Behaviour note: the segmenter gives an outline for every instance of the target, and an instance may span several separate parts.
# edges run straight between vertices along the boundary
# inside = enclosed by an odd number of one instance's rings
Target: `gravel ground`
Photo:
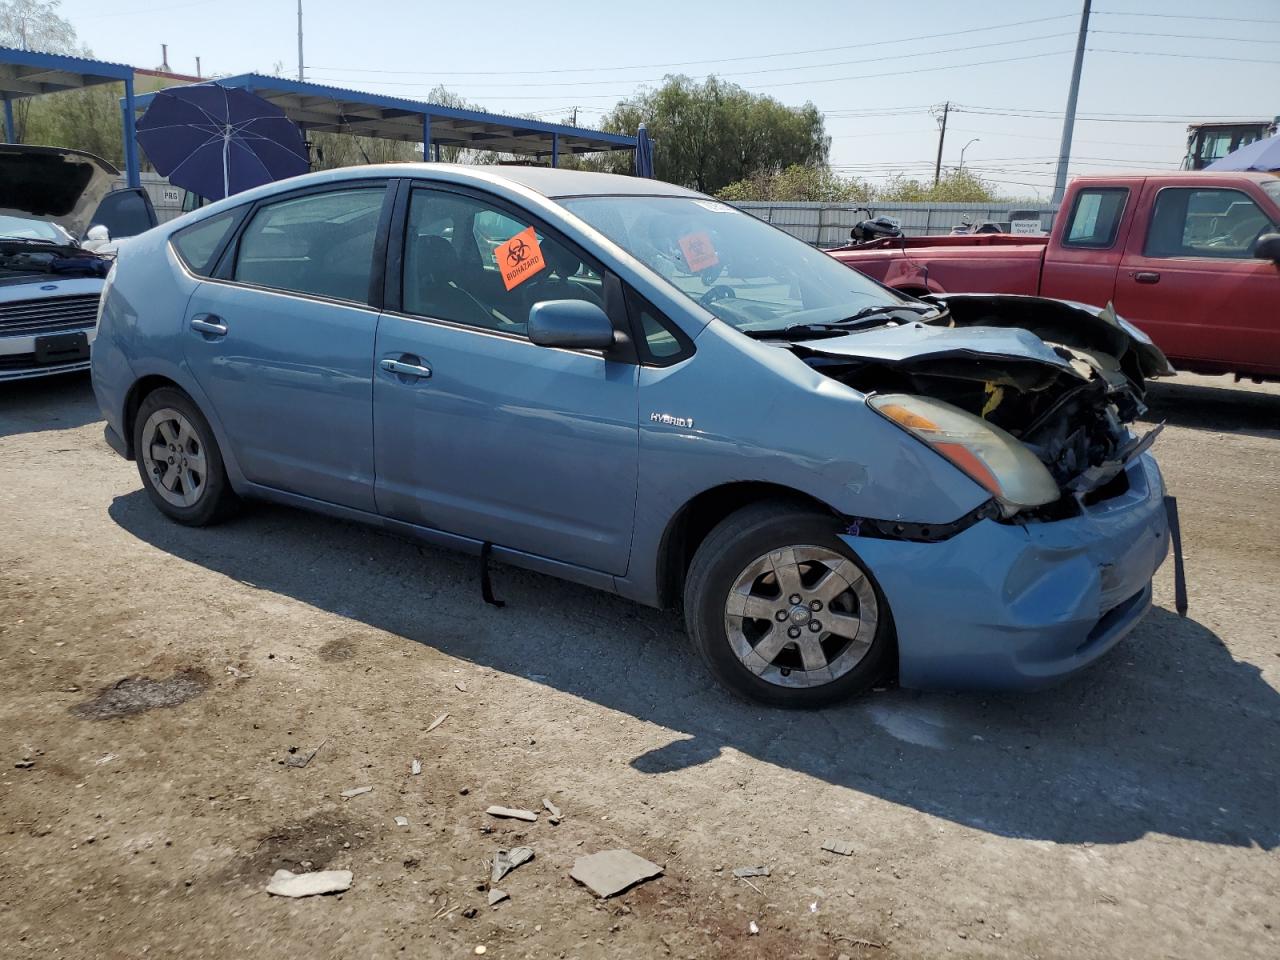
[[[482,605],[473,561],[328,519],[262,505],[223,527],[188,531],[163,520],[144,497],[133,467],[106,449],[86,378],[0,386],[0,954],[9,957],[465,957],[730,957],[1273,958],[1280,954],[1280,589],[1280,390],[1184,376],[1153,390],[1153,417],[1170,423],[1156,448],[1183,512],[1192,615],[1174,615],[1169,568],[1157,577],[1157,608],[1125,643],[1088,674],[1037,696],[922,695],[890,689],[821,713],[783,713],[735,702],[712,685],[693,657],[675,617],[541,576],[498,567],[494,583],[506,609]],[[625,847],[665,867],[664,876],[602,903],[568,877],[577,856]],[[282,901],[263,892],[275,869],[351,869],[355,883],[341,896]],[[486,905],[487,857],[520,844],[536,854],[499,884],[511,899]],[[540,811],[545,797],[564,812],[560,824],[487,818],[491,803]],[[736,881],[733,868],[767,864],[771,876]],[[826,839],[847,841],[851,857],[821,851]],[[341,791],[369,784],[373,791],[345,800]],[[285,763],[318,751],[305,768]]]

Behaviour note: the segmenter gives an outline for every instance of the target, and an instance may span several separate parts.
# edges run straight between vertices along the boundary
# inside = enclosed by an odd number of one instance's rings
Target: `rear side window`
[[[172,239],[173,247],[190,271],[200,276],[210,276],[224,242],[236,223],[240,211],[233,210],[202,221],[175,233]]]
[[[360,303],[369,303],[375,240],[386,188],[381,185],[306,195],[264,205],[252,216],[240,239],[233,276],[235,280],[271,288]]]
[[[1115,241],[1119,225],[1129,193],[1128,188],[1090,188],[1079,191],[1076,195],[1066,233],[1062,242],[1064,246],[1099,249],[1111,247]]]

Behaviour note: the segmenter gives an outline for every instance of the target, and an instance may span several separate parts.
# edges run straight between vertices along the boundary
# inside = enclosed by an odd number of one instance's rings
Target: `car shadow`
[[[673,730],[671,743],[633,757],[632,768],[654,777],[707,762],[728,750],[999,836],[1062,842],[1119,843],[1155,832],[1218,844],[1275,848],[1280,842],[1280,789],[1274,752],[1280,730],[1280,697],[1252,664],[1235,659],[1207,627],[1158,608],[1100,665],[1056,690],[1021,696],[923,694],[891,689],[822,711],[779,711],[739,701],[717,688],[690,649],[677,616],[511,567],[494,568],[495,589],[507,605],[499,610],[482,603],[475,559],[391,537],[366,527],[283,508],[259,506],[224,526],[189,530],[165,520],[139,491],[114,499],[108,513],[121,528],[163,551],[255,587],[278,593],[475,663],[536,682]]]
[[[0,437],[32,432],[76,428],[101,419],[92,388],[90,376],[86,371],[0,383]]]
[[[1221,377],[1221,386],[1189,383],[1176,380],[1154,382],[1149,385],[1146,401],[1150,409],[1143,419],[1155,422],[1164,420],[1173,425],[1219,433],[1228,432],[1268,438],[1280,438],[1280,394],[1235,387],[1229,378]]]

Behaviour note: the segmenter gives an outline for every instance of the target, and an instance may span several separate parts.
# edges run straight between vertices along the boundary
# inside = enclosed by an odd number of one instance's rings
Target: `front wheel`
[[[684,589],[686,626],[696,648],[719,682],[740,696],[784,707],[815,707],[864,691],[884,675],[893,646],[891,617],[883,595],[861,563],[836,536],[837,524],[831,516],[788,504],[766,503],[749,506],[729,516],[708,535],[695,554]]]
[[[220,521],[234,511],[238,500],[229,483],[218,447],[210,426],[194,403],[183,392],[170,388],[160,388],[147,395],[140,405],[134,424],[134,451],[139,472],[148,496],[161,512],[185,526],[203,526]]]

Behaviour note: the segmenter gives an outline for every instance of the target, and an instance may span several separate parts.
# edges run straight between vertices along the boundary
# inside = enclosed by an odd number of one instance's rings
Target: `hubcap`
[[[142,432],[141,454],[147,475],[153,487],[164,500],[176,506],[189,507],[195,504],[203,493],[207,479],[205,451],[193,426],[183,414],[171,408],[155,411],[145,422]]]
[[[873,587],[855,561],[825,547],[798,545],[767,553],[749,564],[736,579],[726,600],[725,623],[729,642],[742,664],[766,682],[788,687],[810,687],[830,683],[852,670],[869,651],[878,625],[878,608]]]

